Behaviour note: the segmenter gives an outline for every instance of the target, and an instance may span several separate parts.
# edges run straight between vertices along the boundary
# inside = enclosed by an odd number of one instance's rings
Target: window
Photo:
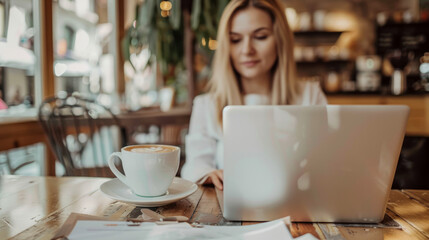
[[[34,28],[35,18],[39,15],[33,11],[33,1],[29,0],[0,0],[0,100],[0,112],[7,108],[10,110],[25,109],[33,107],[35,102],[36,91],[35,87],[38,80],[37,74],[38,74],[37,64],[38,58],[35,53],[37,38],[38,37]]]
[[[116,41],[114,28],[115,24],[115,20],[114,1],[100,0],[61,0],[57,1],[53,1],[53,27],[54,49],[54,60],[55,88],[56,93],[63,92],[70,94],[77,92],[92,98],[97,98],[104,105],[111,106],[115,102],[112,97],[116,96],[115,53]]]

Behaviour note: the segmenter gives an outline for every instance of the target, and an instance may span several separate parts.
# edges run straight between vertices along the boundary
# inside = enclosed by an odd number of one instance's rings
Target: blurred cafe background
[[[189,120],[193,97],[204,92],[211,73],[211,62],[216,45],[216,31],[219,18],[228,0],[23,0],[0,0],[0,174],[35,175],[71,175],[75,173],[69,169],[101,168],[106,166],[104,161],[95,161],[95,152],[102,157],[125,144],[150,143],[167,143],[183,146]],[[411,107],[406,136],[402,149],[393,188],[429,188],[429,179],[426,175],[429,164],[429,0],[284,0],[286,6],[285,13],[295,34],[295,46],[294,53],[300,81],[318,81],[326,93],[330,104],[404,104]],[[108,122],[98,110],[90,110],[88,117],[106,125],[97,131],[83,130],[74,124],[72,133],[69,126],[54,112],[67,104],[76,105],[85,99],[113,115]],[[110,133],[103,137],[104,132]]]

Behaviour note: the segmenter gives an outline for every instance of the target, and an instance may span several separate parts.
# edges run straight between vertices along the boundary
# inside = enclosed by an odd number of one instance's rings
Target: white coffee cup
[[[134,194],[145,197],[151,197],[160,196],[166,194],[169,186],[170,186],[178,170],[180,158],[180,148],[175,146],[165,145],[155,145],[136,145],[123,147],[120,152],[115,152],[110,155],[108,162],[109,166],[115,176],[132,190]],[[114,164],[114,160],[116,157],[121,160],[125,175],[120,172]]]

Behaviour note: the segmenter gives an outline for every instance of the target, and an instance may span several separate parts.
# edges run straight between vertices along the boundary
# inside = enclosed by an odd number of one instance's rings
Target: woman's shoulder
[[[197,104],[206,104],[213,103],[213,99],[212,95],[208,93],[203,93],[205,94],[201,94],[195,97],[193,101],[194,101],[194,105]]]
[[[191,133],[200,132],[204,132],[209,135],[218,138],[221,136],[221,132],[218,128],[216,115],[214,103],[214,100],[211,94],[203,94],[197,96],[194,98],[189,131]]]
[[[299,81],[298,84],[298,95],[295,101],[295,104],[300,105],[326,105],[327,103],[326,97],[322,90],[319,82],[317,81]]]
[[[320,82],[318,81],[299,81],[298,84],[298,88],[301,94],[307,94],[309,93],[321,91]]]
[[[193,108],[196,109],[203,109],[206,111],[210,109],[211,110],[214,106],[214,100],[212,95],[208,93],[204,93],[206,94],[202,94],[195,97],[193,101]]]

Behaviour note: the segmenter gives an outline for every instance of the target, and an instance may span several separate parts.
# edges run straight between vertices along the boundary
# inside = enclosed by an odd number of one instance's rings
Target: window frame
[[[55,89],[54,60],[53,10],[53,0],[31,0],[33,11],[33,18],[35,34],[34,39],[34,54],[36,58],[34,69],[34,108],[38,109],[43,100],[48,97],[56,95]],[[125,84],[123,72],[123,59],[120,50],[120,44],[124,31],[124,1],[118,0],[108,0],[109,8],[109,18],[114,24],[113,36],[115,36],[109,48],[111,48],[114,56],[116,66],[114,70],[115,76],[115,93],[120,94],[124,92],[125,88]],[[7,33],[8,23],[8,9],[10,6],[10,0],[0,0],[3,5],[5,10],[4,33]],[[11,122],[15,118],[13,113],[1,116],[0,118],[11,118]],[[27,120],[34,120],[37,115],[33,115]]]

